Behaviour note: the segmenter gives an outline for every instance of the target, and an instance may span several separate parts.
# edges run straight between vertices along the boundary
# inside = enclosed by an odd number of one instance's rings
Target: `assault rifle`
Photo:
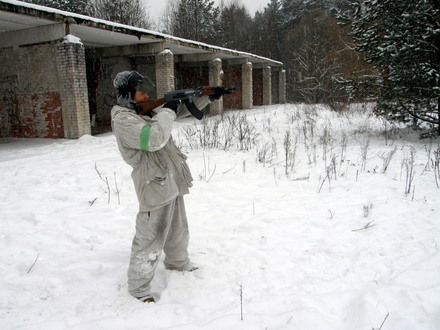
[[[153,100],[149,100],[142,102],[136,103],[143,109],[138,114],[144,115],[156,108],[170,101],[182,101],[186,106],[190,113],[199,120],[202,119],[204,114],[196,107],[193,101],[193,98],[202,96],[221,95],[231,94],[233,91],[237,91],[240,89],[236,87],[228,88],[221,86],[206,86],[204,87],[199,87],[191,89],[183,89],[165,93],[163,98]]]

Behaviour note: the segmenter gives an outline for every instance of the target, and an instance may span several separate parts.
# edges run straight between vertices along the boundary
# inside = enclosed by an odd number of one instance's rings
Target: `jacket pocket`
[[[152,174],[154,175],[147,176],[143,183],[142,196],[145,204],[153,207],[157,206],[162,205],[167,202],[176,195],[178,191],[173,179],[172,181],[169,174],[165,175],[156,175]]]
[[[162,170],[156,166],[151,162],[146,162],[141,164],[133,173],[132,175],[135,186],[135,188],[140,205],[140,210],[149,210],[159,206],[161,206],[168,202],[174,197],[178,195],[178,190],[176,185],[169,173]]]

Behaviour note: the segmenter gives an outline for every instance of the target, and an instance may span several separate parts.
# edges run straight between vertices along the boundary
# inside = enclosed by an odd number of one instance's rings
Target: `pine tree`
[[[180,0],[176,2],[171,0],[169,0],[167,6],[167,10],[163,20],[165,24],[165,31],[175,36],[208,43],[218,44],[219,32],[219,17],[220,11],[218,7],[214,6],[214,1],[206,0]]]
[[[219,45],[228,48],[244,51],[250,51],[251,29],[253,22],[245,6],[232,3],[225,6],[222,2],[220,17],[220,28]]]
[[[352,15],[345,15],[344,19],[351,24],[351,34],[356,44],[356,50],[362,53],[366,61],[372,64],[375,71],[375,75],[363,78],[353,84],[357,90],[364,89],[370,96],[374,96],[378,102],[378,112],[383,115],[406,122],[412,121],[413,125],[427,124],[436,129],[440,135],[440,0],[407,0],[403,1],[387,0],[358,0],[351,3]]]
[[[256,11],[252,32],[252,48],[254,53],[277,60],[280,60],[282,55],[282,48],[283,36],[281,32],[283,28],[283,25],[281,13],[281,4],[280,0],[271,0],[261,13]]]

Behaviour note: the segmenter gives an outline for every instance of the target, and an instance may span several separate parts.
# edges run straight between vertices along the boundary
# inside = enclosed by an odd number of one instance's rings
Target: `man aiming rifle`
[[[171,135],[173,123],[176,119],[191,113],[199,119],[203,117],[202,110],[211,102],[235,90],[222,87],[203,87],[191,90],[183,90],[166,93],[163,99],[149,100],[148,94],[153,91],[154,86],[148,78],[135,71],[124,71],[117,74],[113,82],[118,91],[117,104],[111,109],[112,127],[122,158],[134,169],[131,174],[139,203],[139,209],[136,220],[136,233],[133,239],[128,274],[128,289],[130,294],[143,302],[155,302],[150,285],[162,251],[165,253],[164,267],[169,270],[186,271],[193,271],[197,269],[190,261],[188,253],[189,234],[183,196],[188,193],[193,181],[185,156],[175,145]]]
[[[204,87],[199,87],[191,89],[175,90],[177,91],[169,92],[165,93],[163,98],[138,102],[138,104],[142,109],[139,114],[143,115],[148,113],[157,107],[168,102],[177,101],[184,103],[188,111],[196,118],[200,120],[202,119],[204,114],[194,104],[192,99],[203,96],[210,96],[211,100],[219,99],[219,96],[230,94],[234,91],[240,90],[237,87],[228,88],[221,86],[206,86]]]

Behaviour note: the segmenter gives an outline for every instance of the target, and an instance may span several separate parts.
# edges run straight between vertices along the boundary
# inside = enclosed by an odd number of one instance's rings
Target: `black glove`
[[[177,109],[181,102],[180,100],[175,100],[173,101],[169,101],[166,103],[165,103],[163,107],[166,108],[170,109],[177,113]]]
[[[216,86],[218,87],[214,87],[214,94],[209,96],[210,100],[212,101],[220,99],[220,97],[221,97],[226,94],[226,88],[222,86]]]

